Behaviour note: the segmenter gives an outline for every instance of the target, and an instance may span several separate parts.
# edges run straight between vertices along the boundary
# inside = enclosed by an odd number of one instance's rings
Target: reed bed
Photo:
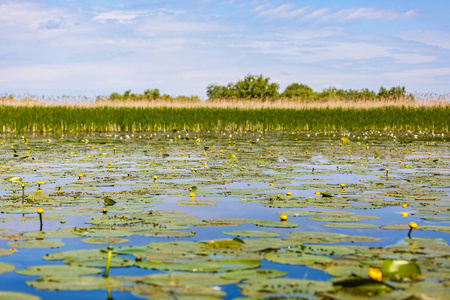
[[[113,105],[95,103],[80,105],[56,105],[35,103],[26,105],[9,105],[5,104],[0,107],[0,133],[58,133],[81,132],[116,132],[191,131],[228,131],[232,132],[241,131],[276,131],[319,130],[346,130],[359,131],[372,130],[449,132],[450,111],[447,105],[389,106],[357,107],[350,105],[343,107],[320,106],[312,107],[299,107],[291,108],[289,103],[279,107],[267,107],[263,105],[258,107],[246,106],[209,106],[204,104],[196,106],[183,105],[163,106],[117,104]]]

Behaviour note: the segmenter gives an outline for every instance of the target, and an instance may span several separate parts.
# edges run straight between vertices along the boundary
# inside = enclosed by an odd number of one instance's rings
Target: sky
[[[66,95],[96,97],[129,90],[136,94],[157,87],[164,94],[206,97],[206,87],[211,84],[224,85],[242,79],[248,74],[263,75],[280,84],[280,92],[291,83],[307,84],[316,91],[333,86],[345,89],[369,89],[377,91],[380,87],[405,86],[408,93],[450,93],[450,1],[388,0],[325,0],[303,1],[253,0],[146,0],[38,0],[34,1],[14,0],[0,0],[0,93],[42,95],[50,97]]]

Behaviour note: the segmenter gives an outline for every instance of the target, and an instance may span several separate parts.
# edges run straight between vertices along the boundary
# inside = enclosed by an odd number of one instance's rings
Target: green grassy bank
[[[449,107],[392,107],[370,108],[325,108],[285,109],[268,108],[260,109],[221,108],[199,107],[188,108],[168,107],[122,107],[100,106],[94,107],[72,106],[0,106],[0,133],[52,133],[85,132],[116,132],[189,130],[190,131],[246,131],[265,130],[269,131],[322,130],[353,130],[358,131],[365,130],[424,131],[449,132],[450,112]]]

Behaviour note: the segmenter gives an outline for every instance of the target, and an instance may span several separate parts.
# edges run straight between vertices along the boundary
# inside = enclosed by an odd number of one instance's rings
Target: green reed
[[[392,107],[370,108],[317,108],[293,109],[273,108],[251,109],[196,107],[190,108],[168,107],[121,107],[99,106],[95,107],[67,106],[0,106],[0,132],[23,133],[58,133],[81,132],[119,132],[188,130],[193,131],[255,131],[264,130],[269,131],[322,130],[365,130],[426,131],[449,132],[450,108],[444,106],[438,107]]]

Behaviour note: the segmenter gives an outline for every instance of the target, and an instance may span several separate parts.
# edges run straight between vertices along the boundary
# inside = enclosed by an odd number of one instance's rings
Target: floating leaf
[[[87,238],[82,240],[82,242],[90,244],[104,244],[108,245],[113,244],[117,244],[124,243],[128,241],[128,239],[113,237],[105,237],[103,238]]]
[[[325,292],[332,289],[332,285],[328,282],[299,279],[287,278],[276,278],[272,279],[253,279],[238,285],[243,295],[250,297],[256,297],[274,294],[275,297],[283,297],[283,299],[309,299],[314,298],[314,295],[319,292]]]
[[[414,276],[421,274],[420,268],[415,262],[402,260],[386,260],[381,267],[381,271],[383,275],[383,280],[392,280],[401,281],[405,279],[408,279]]]
[[[177,287],[192,286],[215,286],[226,285],[235,283],[239,282],[239,279],[233,279],[223,278],[216,274],[211,274],[189,273],[190,274],[182,273],[169,273],[167,274],[157,274],[149,275],[144,277],[143,282],[154,285],[163,286]]]
[[[104,198],[103,198],[105,206],[112,206],[116,204],[116,201],[110,198],[106,197]]]
[[[7,244],[11,247],[24,248],[58,248],[63,246],[64,244],[63,242],[48,240],[27,240],[29,241],[25,241],[11,242]]]
[[[50,290],[54,291],[58,290],[77,291],[92,290],[107,289],[118,288],[122,286],[121,282],[112,278],[95,277],[87,276],[65,275],[67,276],[46,276],[42,278],[25,282],[30,286],[42,290]]]
[[[8,177],[4,179],[5,181],[14,182],[21,182],[23,179],[21,177],[17,176],[10,176],[12,177]]]
[[[15,268],[14,265],[8,263],[0,262],[0,274],[12,271]]]
[[[230,272],[226,272],[219,275],[223,278],[232,279],[239,279],[240,281],[252,279],[266,279],[283,277],[283,276],[287,275],[287,273],[281,271],[269,269],[254,269],[252,270],[236,271]]]
[[[279,234],[274,232],[255,230],[236,230],[232,231],[225,231],[222,233],[233,236],[246,237],[278,237],[281,235]]]
[[[270,261],[286,264],[297,265],[310,265],[315,264],[328,263],[333,261],[333,259],[324,256],[307,254],[292,252],[281,252],[279,253],[269,253],[265,255],[265,258]]]
[[[102,270],[96,268],[86,267],[74,265],[40,265],[38,266],[29,266],[25,269],[20,270],[16,270],[16,273],[24,275],[35,276],[55,276],[59,275],[64,276],[87,275],[94,274],[98,274],[102,272]]]
[[[341,222],[337,223],[331,223],[321,224],[321,226],[337,228],[347,228],[364,229],[375,228],[379,228],[379,226],[377,225],[372,224],[356,223],[348,223]]]
[[[281,221],[258,221],[253,223],[258,226],[268,227],[283,228],[294,228],[298,226],[298,224],[293,222]]]
[[[16,292],[8,291],[0,291],[0,300],[8,300],[12,299],[17,300],[40,300],[43,299],[37,296],[25,293]]]

